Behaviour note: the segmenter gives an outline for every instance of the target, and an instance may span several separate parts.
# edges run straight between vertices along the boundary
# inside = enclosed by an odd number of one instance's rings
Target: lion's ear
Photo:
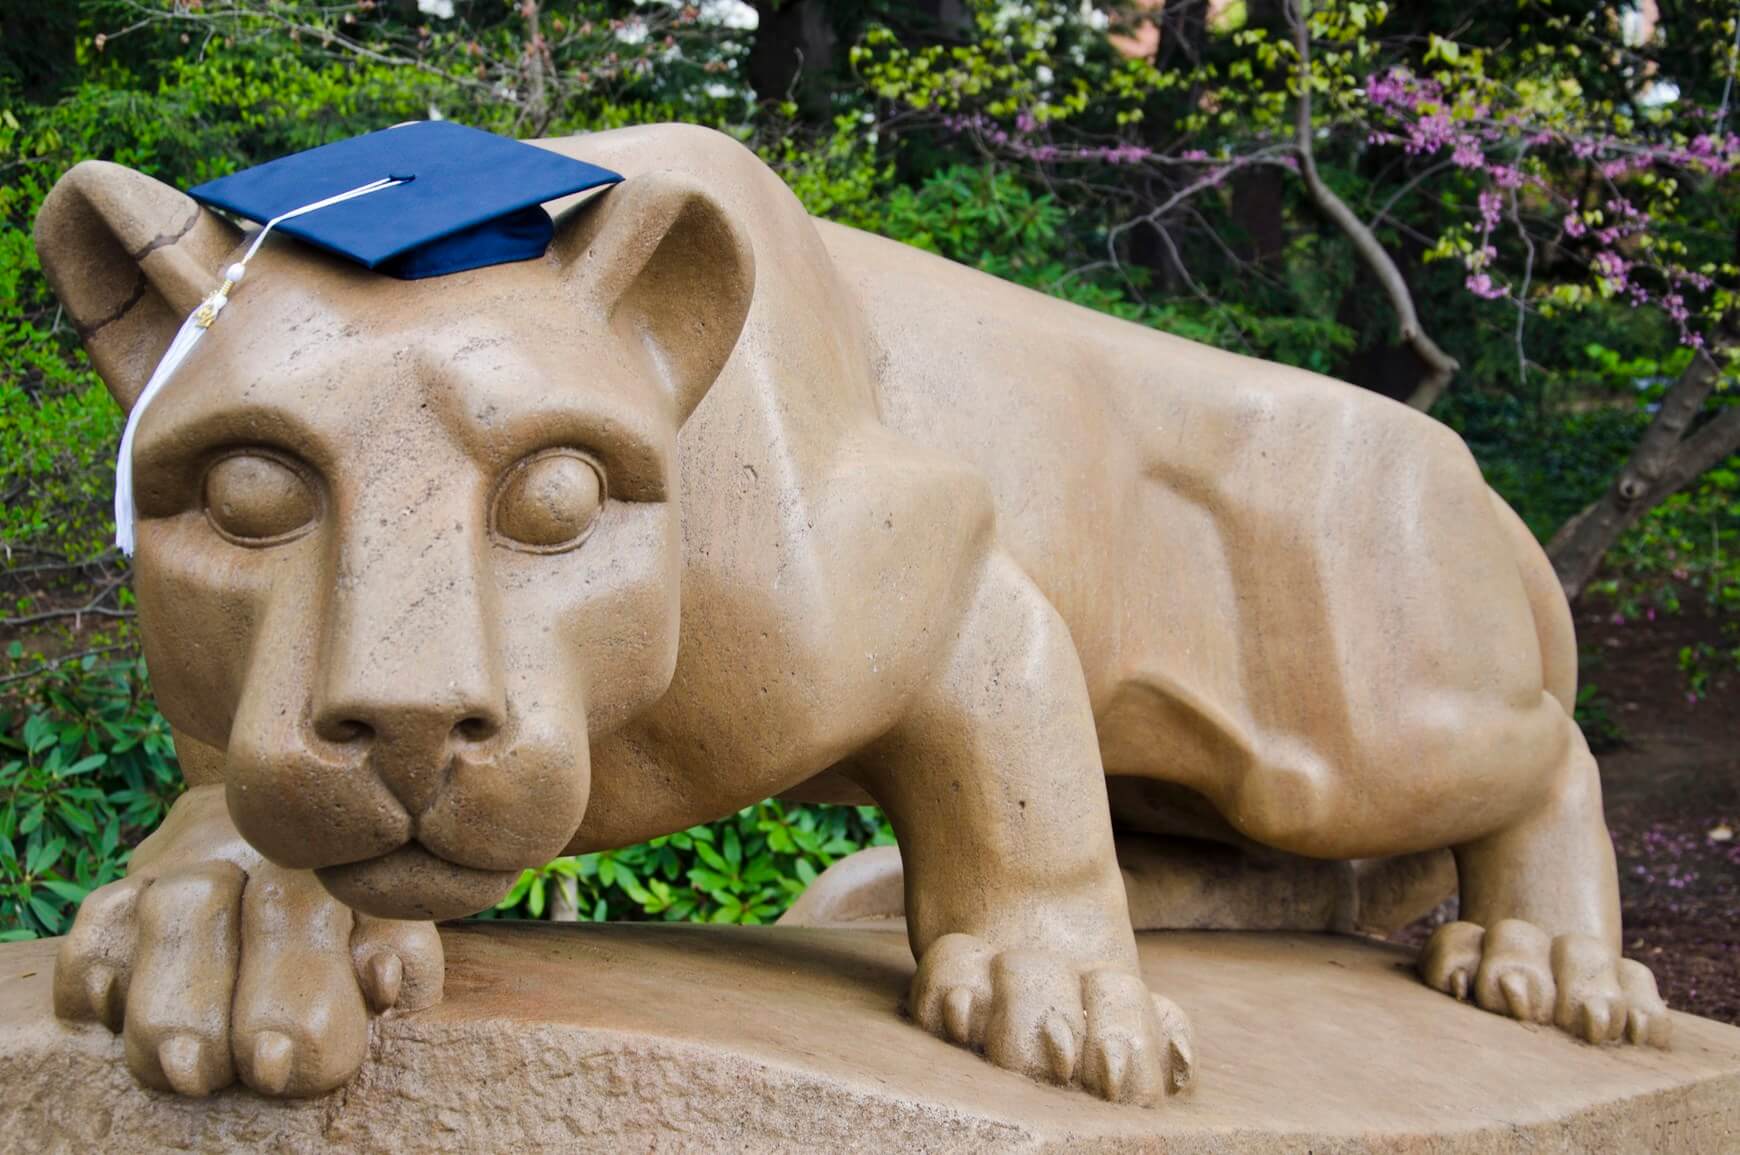
[[[241,232],[179,191],[138,172],[107,162],[84,161],[65,174],[45,198],[35,224],[35,242],[43,269],[113,397],[125,411],[131,408],[186,316],[216,287],[227,256],[241,240]]]
[[[753,250],[717,200],[700,183],[674,172],[660,171],[634,177],[563,217],[556,244],[573,284],[627,338],[641,342],[672,393],[680,422],[686,419],[711,387],[736,345],[753,296],[755,273]]]

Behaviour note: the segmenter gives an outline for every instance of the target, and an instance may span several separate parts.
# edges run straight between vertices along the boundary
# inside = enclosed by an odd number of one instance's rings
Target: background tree
[[[1653,330],[1654,360],[1678,375],[1604,495],[1562,525],[1550,548],[1568,594],[1580,594],[1613,542],[1643,514],[1740,450],[1740,418],[1724,393],[1734,354],[1727,321],[1735,280],[1735,174],[1740,142],[1727,128],[1737,23],[1731,7],[1659,21],[1652,6],[1486,5],[1473,17],[1436,25],[1496,47],[1422,30],[1426,4],[1395,29],[1385,3],[1168,4],[1157,27],[1144,6],[1103,17],[1070,6],[984,9],[972,45],[915,49],[873,28],[857,58],[890,132],[964,138],[1044,184],[1103,235],[1103,250],[1072,272],[1112,268],[1145,300],[1155,273],[1167,311],[1188,290],[1211,337],[1294,361],[1296,333],[1251,318],[1250,302],[1293,324],[1313,313],[1323,324],[1306,332],[1337,373],[1432,410],[1466,362],[1491,386],[1539,401],[1555,386],[1575,384],[1591,335]],[[1360,274],[1328,286],[1286,253]],[[1114,20],[1137,35],[1102,37]],[[1446,271],[1459,270],[1463,294],[1453,293]],[[1395,337],[1372,324],[1387,312]]]

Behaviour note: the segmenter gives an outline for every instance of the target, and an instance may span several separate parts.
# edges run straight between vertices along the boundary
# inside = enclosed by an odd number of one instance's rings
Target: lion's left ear
[[[565,260],[571,282],[626,338],[641,342],[672,392],[680,424],[699,404],[734,350],[753,297],[755,274],[753,249],[718,201],[694,179],[668,170],[635,176],[559,221],[556,251]]]
[[[146,175],[111,163],[87,160],[63,175],[43,201],[35,226],[35,243],[46,276],[82,337],[96,369],[122,410],[130,411],[187,315],[216,287],[227,257],[242,240],[238,229],[182,193]]]

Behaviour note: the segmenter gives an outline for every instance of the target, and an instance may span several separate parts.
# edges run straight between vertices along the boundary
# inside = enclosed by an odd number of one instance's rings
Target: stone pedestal
[[[1144,934],[1141,953],[1150,982],[1193,1015],[1199,1046],[1198,1084],[1186,1097],[1154,1112],[1114,1106],[1014,1077],[912,1028],[896,1011],[913,967],[903,935],[877,930],[477,923],[447,928],[448,998],[440,1007],[378,1023],[369,1064],[353,1084],[321,1100],[273,1103],[238,1089],[198,1102],[142,1091],[124,1070],[120,1041],[99,1028],[65,1027],[49,1011],[54,942],[0,946],[0,1151],[512,1151],[747,1150],[1303,1152],[1728,1152],[1740,1150],[1740,1029],[1678,1015],[1671,1049],[1596,1048],[1454,1003],[1418,984],[1404,952],[1364,941],[1324,936],[1181,932]]]

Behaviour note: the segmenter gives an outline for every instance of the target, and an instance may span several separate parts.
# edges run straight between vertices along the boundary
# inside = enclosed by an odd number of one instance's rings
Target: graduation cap
[[[225,269],[223,282],[185,321],[129,413],[118,456],[115,506],[117,547],[130,556],[135,540],[131,459],[136,427],[144,410],[223,309],[267,235],[276,230],[372,270],[404,279],[424,278],[542,256],[553,237],[553,224],[542,203],[623,180],[618,173],[517,141],[445,121],[414,122],[308,150],[197,186],[189,194],[201,203],[263,224],[241,260]]]
[[[415,122],[311,149],[197,186],[188,195],[211,207],[262,223],[280,219],[277,230],[374,270],[408,280],[542,256],[553,236],[553,225],[541,203],[622,180],[614,172],[527,144],[446,121]],[[380,193],[327,203],[336,196],[382,181]],[[294,211],[316,203],[324,206],[293,217]]]

